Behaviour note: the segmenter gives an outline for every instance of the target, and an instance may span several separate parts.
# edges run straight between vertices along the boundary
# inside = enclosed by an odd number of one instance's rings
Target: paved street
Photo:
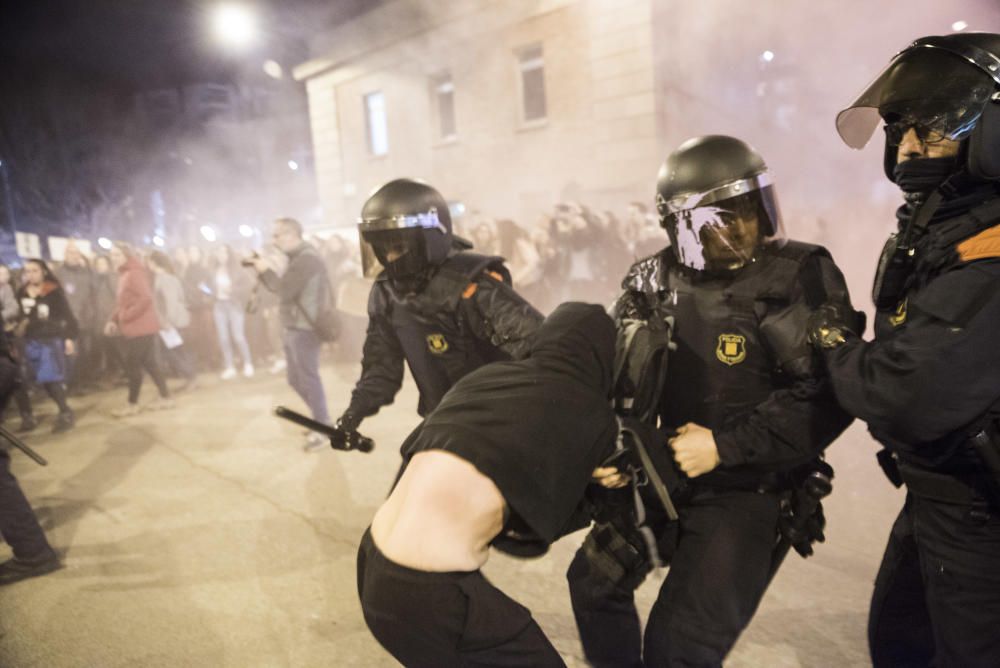
[[[80,425],[69,434],[50,436],[51,414],[27,441],[52,461],[46,469],[15,453],[13,467],[57,549],[65,554],[64,570],[0,590],[0,665],[4,668],[120,667],[379,666],[395,664],[366,631],[355,595],[354,561],[357,542],[397,470],[399,442],[415,423],[416,392],[409,382],[394,405],[363,425],[378,444],[374,454],[302,452],[299,428],[270,416],[276,403],[305,410],[281,378],[259,373],[256,378],[225,383],[203,375],[203,387],[178,397],[177,409],[116,421],[107,414],[124,401],[125,389],[74,399]],[[874,461],[875,446],[857,424],[833,447],[830,457],[837,471],[834,496],[827,502],[828,540],[808,562],[791,555],[727,666],[865,666],[864,629],[871,584],[888,529],[903,499],[882,477]],[[530,608],[571,667],[583,665],[562,574],[582,536],[578,533],[559,542],[544,560],[520,561],[495,554],[485,569],[491,580]],[[346,403],[357,365],[326,366],[323,373],[333,414]],[[639,593],[640,610],[648,610],[658,586],[654,578]],[[9,557],[9,548],[0,544],[0,560]],[[152,387],[145,385],[143,399],[152,399]],[[53,409],[40,401],[38,412]]]

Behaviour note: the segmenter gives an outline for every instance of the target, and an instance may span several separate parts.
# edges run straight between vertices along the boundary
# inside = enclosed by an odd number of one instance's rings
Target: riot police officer
[[[772,575],[781,501],[792,484],[792,473],[811,464],[850,422],[831,394],[819,362],[806,341],[806,322],[812,310],[827,300],[849,307],[847,288],[828,252],[820,247],[785,239],[773,187],[762,156],[744,142],[728,136],[705,136],[688,140],[669,156],[659,172],[656,200],[660,223],[668,232],[671,246],[631,266],[613,311],[622,331],[632,322],[672,318],[674,351],[669,353],[668,371],[656,412],[662,427],[674,434],[669,442],[676,465],[689,478],[688,489],[677,501],[678,524],[658,524],[660,554],[671,566],[649,618],[643,642],[632,593],[650,566],[634,558],[640,541],[598,524],[577,554],[567,574],[575,614],[588,660],[598,666],[719,665],[752,617]]]
[[[448,205],[439,192],[424,182],[398,178],[379,187],[364,204],[359,225],[366,275],[377,274],[368,302],[369,324],[363,349],[362,372],[338,426],[350,433],[361,421],[392,401],[402,382],[405,359],[420,392],[418,412],[422,417],[431,412],[451,386],[465,374],[489,362],[524,357],[530,346],[530,338],[544,317],[512,289],[510,276],[500,257],[479,255],[468,251],[469,246],[453,235]]]
[[[863,148],[881,120],[885,124],[885,174],[903,190],[904,203],[897,212],[898,230],[885,245],[874,288],[876,317],[874,341],[863,341],[831,306],[818,310],[810,336],[822,350],[838,400],[849,413],[867,422],[871,434],[885,447],[878,458],[893,484],[907,486],[906,502],[893,527],[876,581],[869,617],[869,643],[874,666],[1000,666],[1000,495],[1000,452],[998,432],[1000,413],[1000,349],[995,338],[1000,327],[1000,94],[1000,34],[970,33],[918,39],[898,54],[868,88],[836,119],[840,135],[851,148]]]

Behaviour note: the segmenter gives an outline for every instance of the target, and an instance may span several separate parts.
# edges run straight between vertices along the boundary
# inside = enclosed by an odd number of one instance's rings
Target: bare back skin
[[[490,541],[501,532],[505,519],[506,503],[500,491],[491,479],[485,476],[466,460],[443,450],[427,450],[414,455],[390,496],[376,513],[371,526],[371,536],[376,546],[389,560],[406,567],[427,572],[472,571],[479,569],[487,561]]]

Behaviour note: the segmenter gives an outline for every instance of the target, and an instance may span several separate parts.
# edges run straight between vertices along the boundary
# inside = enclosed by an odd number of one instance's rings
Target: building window
[[[526,122],[544,120],[547,116],[547,108],[545,90],[544,67],[544,58],[542,45],[536,45],[518,51],[518,60],[520,75],[522,114],[522,120]]]
[[[432,87],[434,106],[437,115],[438,129],[438,139],[447,140],[455,138],[457,134],[454,99],[454,85],[450,74],[444,74],[432,79]]]
[[[377,91],[364,96],[364,105],[369,153],[374,156],[381,156],[388,154],[388,133],[385,100],[382,92]]]

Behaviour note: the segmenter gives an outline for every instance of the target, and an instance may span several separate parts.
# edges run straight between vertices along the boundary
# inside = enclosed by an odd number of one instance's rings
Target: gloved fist
[[[847,338],[852,336],[857,337],[864,327],[864,314],[852,310],[843,304],[828,302],[815,309],[809,317],[806,325],[808,342],[814,347],[820,349],[832,349],[846,342]]]
[[[363,419],[348,408],[335,423],[335,427],[345,432],[355,432]]]

